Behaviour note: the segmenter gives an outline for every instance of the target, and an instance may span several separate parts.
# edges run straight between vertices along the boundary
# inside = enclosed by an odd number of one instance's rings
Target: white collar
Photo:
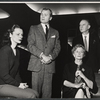
[[[49,29],[49,24],[47,24],[41,23],[41,24],[44,29],[46,24]]]
[[[46,29],[45,25],[47,25],[48,29],[49,28],[49,24],[46,24],[41,23],[42,26],[45,33],[46,33]]]
[[[89,36],[89,32],[88,34],[82,34],[82,36]]]

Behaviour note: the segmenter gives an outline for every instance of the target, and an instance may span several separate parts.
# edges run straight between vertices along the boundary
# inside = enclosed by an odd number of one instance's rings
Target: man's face
[[[88,32],[88,31],[90,27],[89,23],[87,22],[89,21],[83,20],[82,20],[79,25],[79,28],[81,33]]]
[[[43,10],[41,13],[40,18],[40,22],[45,24],[49,22],[52,18],[50,15],[50,11],[48,10]]]

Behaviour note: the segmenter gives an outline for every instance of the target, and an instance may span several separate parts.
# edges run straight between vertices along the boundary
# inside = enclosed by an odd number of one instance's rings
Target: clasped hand
[[[79,76],[84,79],[84,74],[79,70],[77,71],[76,71],[75,75],[76,77]]]
[[[51,56],[47,56],[43,54],[42,57],[41,62],[45,64],[47,64],[51,62]]]
[[[28,88],[28,87],[27,83],[20,83],[19,88],[26,89],[24,88]]]
[[[85,83],[81,82],[82,83],[75,84],[75,88],[81,88],[79,87],[85,88],[86,87]]]

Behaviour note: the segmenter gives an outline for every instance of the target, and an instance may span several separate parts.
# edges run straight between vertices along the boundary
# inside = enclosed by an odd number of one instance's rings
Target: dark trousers
[[[0,96],[8,96],[18,98],[35,98],[36,96],[37,94],[38,96],[38,93],[32,89],[27,88],[25,89],[21,89],[21,88],[10,85],[0,85]]]

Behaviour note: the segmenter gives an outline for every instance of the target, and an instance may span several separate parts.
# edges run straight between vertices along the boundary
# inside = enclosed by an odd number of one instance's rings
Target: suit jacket
[[[100,41],[98,36],[97,36],[93,33],[91,34],[90,32],[89,39],[89,50],[86,54],[86,57],[84,59],[85,63],[90,67],[92,68],[94,72],[97,72],[100,67]],[[82,44],[84,47],[83,37],[82,39],[82,35],[83,34],[79,35],[73,39],[73,46],[75,46],[77,44]]]
[[[47,41],[46,42],[45,34],[44,32],[41,24],[38,25],[32,26],[31,25],[28,37],[28,48],[31,54],[30,60],[29,63],[28,70],[33,71],[40,71],[43,65],[44,67],[45,65],[45,70],[46,68],[47,72],[54,73],[55,71],[55,59],[58,55],[60,51],[61,47],[60,46],[59,35],[58,31],[50,27],[48,33]],[[50,54],[52,56],[53,60],[50,64],[46,64],[46,65],[41,63],[40,59],[40,55],[42,51],[45,55],[49,56],[48,55]]]

